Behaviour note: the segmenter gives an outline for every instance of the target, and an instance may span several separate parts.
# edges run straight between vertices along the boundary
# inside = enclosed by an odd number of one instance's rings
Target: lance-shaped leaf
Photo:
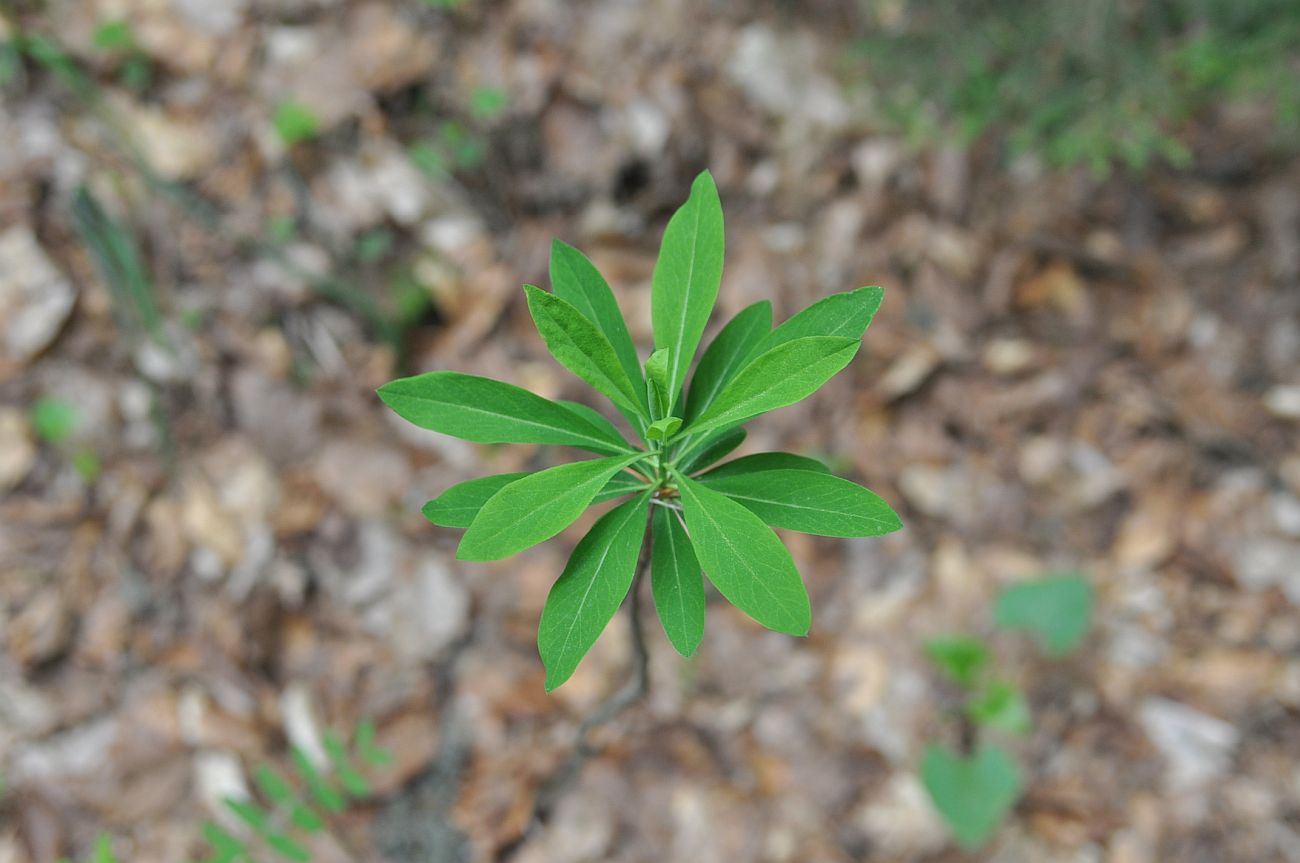
[[[837,337],[806,337],[787,342],[759,356],[743,368],[724,388],[714,401],[685,431],[693,434],[741,422],[765,412],[794,403],[808,396],[847,365],[859,348],[860,340]]]
[[[762,471],[703,475],[700,482],[740,503],[769,525],[824,536],[847,537],[875,536],[898,530],[903,525],[892,509],[876,494],[850,481],[824,473],[806,470],[768,470]]]
[[[572,305],[597,326],[610,342],[628,378],[638,386],[643,382],[637,352],[614,296],[607,282],[590,260],[579,250],[556,239],[551,246],[550,275],[554,294]]]
[[[662,348],[654,351],[647,360],[645,366],[648,402],[651,409],[651,417],[657,419],[667,416],[671,407],[672,395],[668,378],[669,350]]]
[[[701,568],[685,529],[676,513],[667,507],[655,506],[652,518],[652,545],[651,562],[652,592],[656,608],[665,632],[675,649],[683,656],[692,655],[703,637],[705,614],[705,596]]]
[[[688,474],[714,463],[736,449],[747,438],[747,433],[742,427],[716,430],[706,434],[682,453],[679,463],[681,471]]]
[[[762,300],[745,308],[723,327],[705,351],[692,377],[686,405],[685,417],[688,421],[699,415],[713,400],[725,385],[741,367],[756,344],[772,331],[772,307],[770,301]]]
[[[610,420],[591,407],[581,403],[561,399],[556,402],[577,415],[599,430],[608,440],[616,440],[621,443],[624,450],[630,451],[637,448],[629,444],[623,435]]]
[[[552,355],[564,366],[607,397],[628,417],[648,416],[642,387],[633,384],[609,341],[597,326],[571,304],[532,285],[525,285],[529,309],[538,330]]]
[[[781,344],[810,336],[831,336],[861,339],[881,304],[883,297],[883,288],[873,286],[828,296],[810,305],[755,341],[744,360],[753,359]]]
[[[713,481],[724,477],[763,471],[790,470],[812,471],[824,474],[830,474],[829,468],[818,460],[810,457],[784,452],[763,452],[741,457],[718,466],[709,471],[700,478]]]
[[[427,502],[422,509],[422,514],[433,524],[446,527],[467,528],[487,501],[505,486],[528,475],[528,472],[514,472],[476,478],[451,486],[438,497]]]
[[[620,606],[632,583],[645,534],[650,497],[648,493],[618,506],[600,518],[575,548],[563,572],[550,591],[539,622],[538,649],[546,671],[545,689],[549,692],[568,680]]]
[[[457,551],[460,560],[494,560],[504,558],[552,537],[577,519],[612,476],[643,455],[604,458],[565,464],[528,475],[503,487],[486,502],[463,536]]]
[[[768,628],[792,635],[806,635],[811,624],[811,610],[808,595],[790,554],[773,531],[748,509],[702,484],[678,474],[677,479],[686,523],[693,548],[708,578],[730,602]]]
[[[667,366],[669,389],[675,402],[716,300],[722,274],[724,253],[723,214],[715,183],[706,170],[695,179],[688,200],[671,218],[666,228],[652,278],[652,318],[655,347],[668,350]]]
[[[450,371],[438,371],[395,380],[378,389],[379,397],[400,416],[418,426],[478,443],[527,443],[568,445],[606,454],[628,452],[630,447],[619,439],[611,440],[606,432],[561,405],[504,382]]]
[[[424,516],[433,524],[445,527],[468,528],[487,501],[508,484],[529,475],[529,472],[514,472],[477,478],[454,485],[437,498],[426,503],[422,509]],[[647,481],[624,471],[614,474],[592,501],[593,504],[617,498],[633,492],[644,490]]]

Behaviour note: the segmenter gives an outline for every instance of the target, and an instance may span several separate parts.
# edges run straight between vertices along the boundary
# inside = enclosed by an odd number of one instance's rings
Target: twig
[[[578,778],[583,767],[599,751],[591,746],[589,739],[593,731],[612,720],[647,695],[649,680],[649,659],[641,619],[641,583],[650,560],[651,544],[650,522],[647,518],[647,530],[631,587],[628,608],[630,635],[633,654],[632,680],[598,706],[578,727],[574,749],[567,759],[541,786],[536,794],[532,813],[522,833],[499,851],[496,860],[506,861],[529,840],[536,836],[548,821],[561,797]]]

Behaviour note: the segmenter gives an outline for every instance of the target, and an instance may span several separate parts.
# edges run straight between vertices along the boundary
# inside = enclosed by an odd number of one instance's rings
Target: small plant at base
[[[963,691],[960,708],[961,752],[954,752],[935,744],[927,745],[920,765],[923,782],[937,810],[949,825],[958,843],[968,849],[978,848],[991,836],[1022,795],[1022,779],[1011,754],[1001,745],[976,740],[981,729],[1021,735],[1031,732],[1032,718],[1025,696],[1014,684],[992,673],[993,654],[985,641],[967,634],[933,639],[924,646],[929,659]],[[1022,629],[1034,632],[1049,657],[1060,657],[1081,643],[1090,622],[1094,600],[1091,584],[1079,573],[1065,573],[1008,587],[999,594],[995,606],[995,623],[1001,629]]]
[[[873,286],[826,297],[773,329],[769,301],[754,303],[725,325],[702,355],[685,395],[682,387],[716,300],[723,267],[724,228],[720,199],[707,171],[694,180],[689,198],[668,223],[652,278],[652,311],[655,349],[642,366],[611,290],[591,262],[576,249],[556,241],[550,263],[553,293],[526,285],[527,303],[543,340],[555,359],[610,400],[645,445],[633,446],[606,417],[581,404],[548,400],[506,383],[446,370],[392,381],[379,389],[381,399],[398,414],[420,427],[481,443],[560,444],[594,452],[601,457],[542,470],[483,477],[453,486],[422,509],[433,524],[466,528],[456,556],[463,560],[500,560],[550,538],[572,524],[589,505],[622,498],[580,541],[548,596],[539,624],[538,645],[550,692],[571,676],[648,565],[655,604],[668,639],[682,655],[692,655],[702,637],[705,613],[703,573],[727,600],[769,629],[802,637],[812,624],[809,598],[792,558],[771,527],[839,537],[880,535],[902,527],[896,513],[875,493],[831,474],[819,461],[786,453],[758,453],[706,470],[744,441],[743,422],[807,397],[851,361],[884,293]]]
[[[312,856],[300,837],[325,832],[327,815],[346,812],[350,800],[362,799],[370,794],[370,786],[340,738],[331,731],[324,736],[324,747],[330,762],[332,777],[319,769],[303,751],[295,747],[291,752],[294,769],[306,793],[300,791],[267,764],[260,765],[254,772],[254,781],[269,805],[253,799],[227,798],[224,804],[276,857],[293,861],[310,861]],[[213,851],[202,863],[254,863],[257,858],[248,842],[213,822],[204,823],[203,834]],[[392,755],[376,746],[374,725],[366,720],[357,725],[352,750],[366,765],[381,766],[391,763]]]

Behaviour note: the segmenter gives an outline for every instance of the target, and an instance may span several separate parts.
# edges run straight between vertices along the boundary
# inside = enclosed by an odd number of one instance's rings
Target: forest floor
[[[21,16],[23,27],[60,40],[73,71],[28,62],[4,88],[0,120],[0,863],[83,859],[100,832],[131,862],[200,859],[204,819],[230,820],[220,799],[248,787],[253,769],[372,718],[394,763],[370,772],[371,793],[312,842],[316,860],[541,861],[1300,861],[1300,165],[1260,154],[1252,117],[1228,115],[1193,131],[1194,168],[1105,181],[953,148],[921,156],[872,130],[866,99],[842,73],[850,46],[828,3],[798,16],[783,6],[506,0],[457,8],[373,0],[87,0]],[[530,831],[536,795],[566,760],[582,717],[627,679],[631,657],[621,614],[567,685],[548,697],[534,641],[541,605],[578,532],[495,565],[455,562],[456,532],[429,526],[418,507],[453,482],[562,458],[527,446],[479,447],[408,427],[381,407],[373,390],[398,373],[450,368],[504,379],[552,397],[577,397],[581,385],[550,360],[531,326],[520,285],[543,284],[552,237],[584,248],[615,287],[638,345],[649,346],[649,281],[663,224],[704,166],[718,179],[727,219],[727,264],[716,321],[767,297],[781,319],[826,294],[879,283],[887,293],[857,361],[815,397],[756,422],[746,447],[818,454],[895,505],[907,528],[881,539],[838,540],[785,534],[813,597],[814,627],[807,640],[767,632],[724,603],[711,603],[704,644],[690,661],[672,651],[646,602],[650,696],[595,734],[600,750]],[[1050,661],[1015,634],[994,637],[1001,668],[1028,693],[1035,730],[1014,744],[1028,792],[983,852],[956,851],[916,777],[926,742],[955,743],[954,692],[923,657],[927,637],[991,630],[990,602],[1000,586],[1062,568],[1085,572],[1097,589],[1096,622],[1079,652]],[[308,109],[319,133],[289,148],[276,136],[275,109],[291,99]],[[126,16],[129,46],[95,47],[101,23]],[[136,269],[120,247],[125,237],[143,250]]]

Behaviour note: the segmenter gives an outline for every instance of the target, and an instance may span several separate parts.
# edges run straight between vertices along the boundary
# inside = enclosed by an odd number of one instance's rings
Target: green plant
[[[370,787],[354,757],[366,765],[381,766],[391,763],[392,755],[376,746],[374,724],[365,720],[356,727],[351,755],[340,737],[332,732],[325,733],[324,745],[331,766],[328,772],[321,771],[302,750],[296,747],[291,750],[291,758],[297,780],[296,785],[268,765],[259,765],[254,772],[254,780],[264,800],[229,798],[224,803],[264,848],[276,857],[292,861],[308,861],[313,859],[303,837],[326,831],[328,816],[346,812],[350,801],[365,799],[370,793]],[[253,844],[212,822],[203,825],[203,834],[212,849],[204,863],[251,863],[260,858]]]
[[[718,293],[723,263],[723,214],[714,181],[706,171],[694,181],[689,198],[668,223],[652,278],[652,313],[655,347],[643,367],[611,290],[583,253],[557,240],[551,250],[552,293],[525,285],[528,306],[543,340],[558,362],[606,397],[640,438],[636,447],[603,415],[583,405],[546,399],[509,384],[446,370],[391,381],[378,390],[384,403],[419,427],[482,443],[558,444],[584,449],[601,457],[533,472],[482,477],[452,487],[422,509],[433,524],[466,528],[457,553],[461,560],[503,559],[560,533],[595,502],[622,501],[599,518],[576,548],[545,602],[537,640],[549,692],[568,680],[648,563],[655,606],[670,642],[683,656],[692,654],[702,637],[705,609],[704,573],[724,597],[767,628],[794,635],[806,635],[812,619],[808,596],[792,558],[770,526],[830,536],[874,536],[902,527],[894,511],[873,492],[835,476],[814,459],[783,453],[758,453],[706,470],[744,440],[743,422],[807,397],[851,361],[884,293],[874,286],[827,297],[772,329],[770,303],[762,300],[737,314],[705,349],[684,396],[682,390]]]
[[[122,84],[134,90],[143,90],[148,86],[153,74],[152,65],[148,56],[139,46],[128,21],[121,19],[103,22],[93,33],[93,42],[95,47],[119,59],[118,75]]]
[[[968,143],[986,135],[1002,135],[1012,154],[1034,152],[1054,166],[1085,165],[1101,176],[1118,167],[1139,172],[1158,159],[1182,166],[1192,155],[1179,136],[1187,121],[1222,101],[1256,100],[1269,106],[1284,143],[1300,128],[1300,7],[1289,0],[1099,0],[1089,3],[1058,4],[1016,0],[905,0],[876,6],[862,50],[870,83],[880,98],[880,118],[918,143],[958,140]]]
[[[320,123],[316,113],[308,106],[293,99],[281,103],[276,107],[273,117],[273,123],[277,134],[286,145],[293,146],[316,137],[320,131]]]
[[[52,397],[42,397],[33,404],[30,413],[30,422],[34,433],[41,442],[56,447],[62,447],[77,429],[78,415],[75,405],[65,400]],[[77,446],[70,450],[70,460],[73,467],[86,482],[93,482],[99,475],[101,468],[98,457],[93,450],[85,446]]]
[[[958,713],[961,730],[961,751],[955,752],[933,743],[925,748],[921,765],[922,780],[935,806],[950,827],[959,844],[971,850],[988,840],[1017,802],[1022,792],[1022,779],[1011,754],[999,744],[976,739],[984,731],[1023,735],[1032,729],[1031,712],[1022,691],[1011,682],[993,672],[993,653],[985,641],[968,634],[931,639],[925,646],[927,657],[962,690]],[[999,629],[1032,631],[1048,655],[1056,658],[1079,645],[1091,621],[1094,598],[1091,584],[1079,573],[1064,573],[1010,586],[999,593],[995,605],[994,622]]]
[[[106,834],[99,834],[97,837],[89,859],[90,863],[118,863],[118,859],[114,853],[111,837]],[[61,858],[60,863],[70,863],[66,858]]]

